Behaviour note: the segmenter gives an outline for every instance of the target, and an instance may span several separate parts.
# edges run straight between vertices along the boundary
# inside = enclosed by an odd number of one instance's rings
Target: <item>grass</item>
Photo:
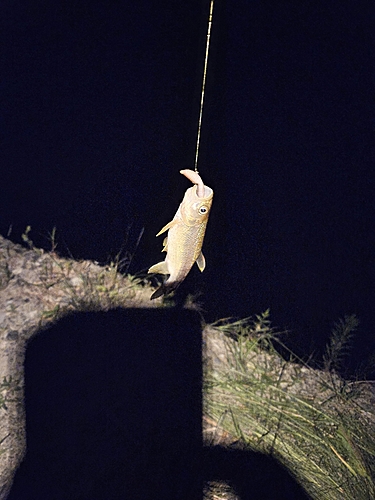
[[[271,328],[268,311],[262,315],[236,322],[225,321],[209,327],[211,341],[208,365],[206,372],[204,394],[204,414],[217,422],[218,426],[249,449],[271,455],[284,465],[302,486],[311,498],[325,500],[369,500],[375,498],[375,412],[368,393],[369,384],[362,382],[349,382],[341,379],[334,369],[335,360],[341,360],[338,343],[346,346],[350,328],[354,329],[358,323],[352,317],[347,317],[336,325],[325,358],[325,370],[313,369],[292,354],[285,360],[275,347],[281,346],[285,353],[286,348],[279,335]],[[217,362],[217,356],[221,356],[220,367]]]

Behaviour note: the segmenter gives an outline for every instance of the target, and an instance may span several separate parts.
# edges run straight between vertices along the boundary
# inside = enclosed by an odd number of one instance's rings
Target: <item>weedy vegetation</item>
[[[0,384],[0,418],[4,417],[4,412],[8,412],[9,405],[14,404],[21,404],[23,397],[23,380],[14,378],[10,375],[9,377],[4,376],[2,381]],[[1,437],[0,442],[0,455],[6,454],[7,449],[4,444],[10,436],[10,432]]]
[[[324,370],[314,369],[289,351],[282,341],[282,335],[271,327],[268,310],[264,314],[234,322],[226,320],[210,326],[212,356],[208,363],[212,366],[206,370],[204,393],[204,413],[231,436],[233,441],[246,448],[273,456],[295,477],[312,499],[327,500],[369,500],[375,498],[375,412],[371,384],[364,381],[345,382],[336,372],[347,350],[348,343],[359,322],[354,315],[346,317],[335,325],[324,359]],[[215,368],[215,360],[222,355],[220,366]],[[281,356],[280,351],[289,352],[289,357]]]
[[[19,402],[20,398],[18,395],[22,389],[20,380],[13,379],[13,376],[3,377],[3,381],[0,384],[0,409],[8,410],[8,404],[14,402]]]

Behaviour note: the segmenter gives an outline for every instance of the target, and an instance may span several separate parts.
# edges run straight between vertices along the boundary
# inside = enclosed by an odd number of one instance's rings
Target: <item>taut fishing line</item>
[[[201,96],[199,117],[198,124],[198,129],[196,147],[195,160],[194,167],[194,171],[198,173],[198,161],[200,141],[202,120],[204,100],[205,88],[207,71],[208,59],[210,43],[211,32],[213,12],[214,0],[211,0],[210,5],[207,34],[206,43],[206,48],[204,66],[202,87]]]

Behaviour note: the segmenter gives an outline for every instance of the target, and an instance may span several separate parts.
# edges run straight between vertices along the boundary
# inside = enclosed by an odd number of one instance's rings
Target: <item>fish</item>
[[[180,205],[173,219],[158,232],[156,237],[168,231],[167,236],[164,240],[162,252],[167,252],[165,260],[158,263],[149,268],[148,273],[169,275],[162,285],[151,295],[150,300],[169,294],[177,288],[186,277],[196,261],[200,272],[204,271],[206,264],[202,251],[202,247],[213,198],[213,190],[204,184],[198,172],[186,169],[179,172],[192,182],[194,186],[187,189]]]

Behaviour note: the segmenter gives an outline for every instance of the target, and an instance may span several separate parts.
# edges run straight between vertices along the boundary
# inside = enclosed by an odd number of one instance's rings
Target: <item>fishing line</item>
[[[206,44],[206,48],[204,66],[202,88],[201,95],[200,110],[198,124],[198,128],[195,158],[194,169],[198,174],[198,167],[197,169],[200,142],[201,130],[202,119],[204,100],[205,89],[208,59],[211,32],[212,20],[213,14],[214,0],[211,0],[210,5],[210,9],[209,14],[207,35]]]

